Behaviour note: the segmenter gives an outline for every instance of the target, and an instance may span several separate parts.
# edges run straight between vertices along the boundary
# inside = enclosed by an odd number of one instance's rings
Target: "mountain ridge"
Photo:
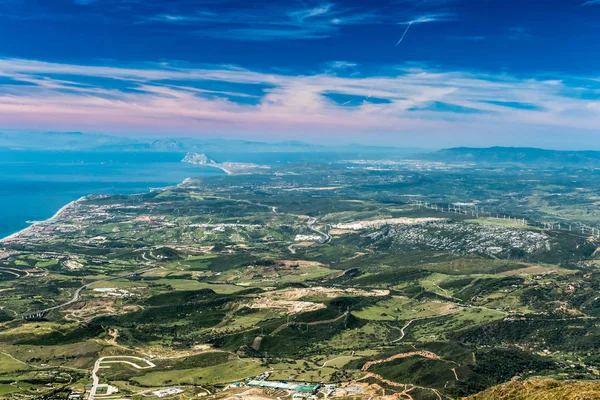
[[[566,165],[581,164],[600,164],[600,151],[588,150],[553,150],[530,147],[509,147],[495,146],[493,147],[480,148],[470,147],[459,147],[444,149],[431,153],[425,154],[424,158],[432,160],[450,162],[465,162],[497,164],[498,163],[514,163],[533,164],[537,163],[546,164],[554,164],[558,163]]]

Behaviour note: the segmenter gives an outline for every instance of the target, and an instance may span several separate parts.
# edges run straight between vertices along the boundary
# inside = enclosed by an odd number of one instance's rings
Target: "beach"
[[[0,150],[0,221],[0,238],[9,239],[40,221],[45,222],[62,207],[74,200],[90,194],[126,194],[147,192],[152,188],[161,188],[177,184],[187,177],[200,177],[224,174],[223,172],[212,168],[201,168],[195,165],[181,162],[182,153],[168,153],[144,152],[138,153],[120,152],[49,151],[8,150]]]
[[[23,236],[25,236],[32,231],[41,226],[44,226],[52,223],[60,219],[63,214],[68,210],[87,198],[87,196],[83,196],[78,199],[70,202],[65,205],[58,210],[54,215],[47,219],[42,221],[37,221],[33,223],[29,226],[12,234],[0,239],[0,243],[6,243],[14,241],[18,239]]]

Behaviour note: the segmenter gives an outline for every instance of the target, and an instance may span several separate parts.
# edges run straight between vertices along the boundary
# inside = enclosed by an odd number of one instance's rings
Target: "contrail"
[[[395,47],[397,47],[403,40],[406,34],[411,26],[413,22],[414,21],[410,21],[406,29],[403,34],[399,40],[396,44]]]

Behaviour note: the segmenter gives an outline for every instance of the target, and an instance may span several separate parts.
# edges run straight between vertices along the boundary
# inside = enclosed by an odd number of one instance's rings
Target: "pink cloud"
[[[0,93],[0,125],[6,128],[61,130],[84,130],[121,133],[126,132],[205,134],[223,134],[266,133],[284,138],[305,135],[339,137],[375,134],[394,135],[454,133],[471,134],[490,131],[489,126],[506,126],[526,132],[531,126],[551,126],[569,129],[596,129],[600,124],[600,110],[597,104],[567,94],[571,89],[560,80],[544,81],[453,71],[429,71],[421,69],[399,69],[396,76],[343,77],[327,74],[299,76],[266,73],[238,68],[216,66],[212,69],[176,68],[167,65],[147,64],[142,68],[128,68],[58,64],[27,60],[0,59],[0,76],[32,84],[28,85],[2,85]],[[93,84],[89,78],[109,78],[127,85],[135,90]],[[533,109],[519,109],[493,104],[491,100],[536,104]],[[466,113],[427,109],[434,103],[451,104],[456,110],[469,109],[477,112]],[[329,92],[353,97],[353,106],[345,106],[326,96]],[[265,92],[262,96],[240,89],[240,84],[263,85]],[[233,98],[258,99],[258,103],[236,102]],[[214,90],[208,82],[217,82],[226,89]],[[387,100],[376,104],[368,100],[375,97]]]

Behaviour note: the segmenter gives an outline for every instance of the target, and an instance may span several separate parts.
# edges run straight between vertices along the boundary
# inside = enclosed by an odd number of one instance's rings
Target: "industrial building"
[[[293,384],[275,381],[253,380],[246,384],[251,387],[256,387],[272,389],[281,390],[287,390],[302,393],[316,393],[320,387],[319,383],[314,385],[304,384]]]

